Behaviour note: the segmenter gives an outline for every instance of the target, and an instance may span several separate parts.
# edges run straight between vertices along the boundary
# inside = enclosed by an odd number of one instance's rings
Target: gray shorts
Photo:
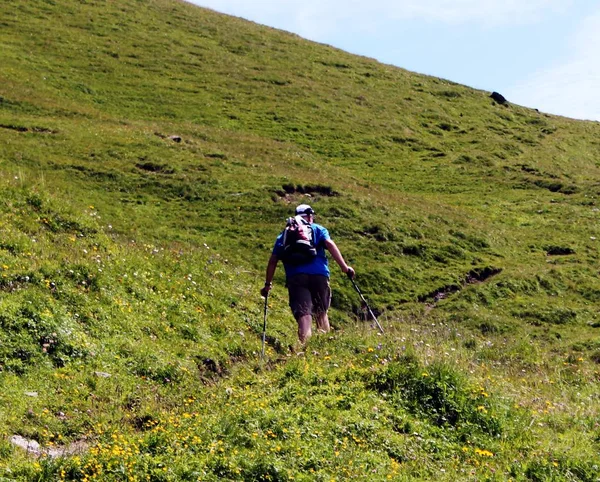
[[[293,314],[296,319],[302,316],[312,314],[319,314],[327,312],[330,306],[331,300],[331,292],[328,277],[320,275],[299,274],[288,278],[286,283],[289,294],[289,304]]]

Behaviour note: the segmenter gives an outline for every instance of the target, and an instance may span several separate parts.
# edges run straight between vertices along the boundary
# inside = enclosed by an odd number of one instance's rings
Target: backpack
[[[317,256],[317,252],[314,241],[314,233],[310,224],[299,215],[297,216],[288,218],[286,226],[283,232],[283,237],[282,241],[283,247],[283,251],[282,260],[286,263],[297,265],[305,264],[310,262]]]

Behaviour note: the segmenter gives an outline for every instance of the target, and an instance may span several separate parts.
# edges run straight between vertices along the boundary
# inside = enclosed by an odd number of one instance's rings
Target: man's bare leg
[[[312,334],[311,326],[312,324],[312,316],[309,314],[301,316],[297,319],[298,327],[298,337],[301,344],[304,345],[311,336]]]
[[[320,313],[316,315],[316,323],[318,331],[325,333],[329,332],[331,328],[329,323],[327,311],[323,313]]]

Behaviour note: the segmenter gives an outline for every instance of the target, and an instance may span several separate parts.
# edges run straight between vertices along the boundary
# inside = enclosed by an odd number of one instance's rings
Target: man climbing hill
[[[266,297],[272,288],[272,282],[279,259],[283,262],[286,275],[286,284],[289,294],[289,304],[298,325],[298,338],[303,345],[312,334],[312,318],[314,315],[318,331],[327,333],[330,329],[328,315],[331,299],[329,280],[330,273],[325,250],[329,251],[335,261],[350,278],[354,277],[354,269],[347,265],[338,247],[330,237],[327,229],[314,222],[315,212],[307,203],[296,206],[295,217],[289,218],[286,227],[276,240],[266,271],[265,284],[260,293]]]

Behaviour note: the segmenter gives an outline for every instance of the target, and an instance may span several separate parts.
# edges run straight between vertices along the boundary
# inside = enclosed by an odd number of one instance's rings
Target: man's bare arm
[[[330,252],[333,258],[340,267],[343,272],[347,274],[352,278],[354,277],[354,269],[347,264],[342,255],[339,249],[333,240],[329,239],[325,241],[325,245],[326,249]]]

